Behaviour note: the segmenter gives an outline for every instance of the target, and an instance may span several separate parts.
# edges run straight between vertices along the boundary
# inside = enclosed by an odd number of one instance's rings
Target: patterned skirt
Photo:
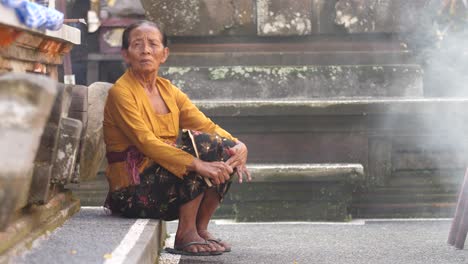
[[[158,164],[154,163],[143,171],[139,176],[140,180],[140,184],[127,187],[109,193],[105,203],[105,207],[111,210],[112,213],[131,218],[149,218],[160,219],[168,221],[178,219],[180,206],[194,199],[199,195],[203,193],[209,188],[216,188],[218,195],[219,193],[220,202],[228,190],[232,181],[232,173],[231,179],[222,184],[209,187],[203,178],[199,176],[194,172],[191,172],[182,179],[176,176]],[[225,161],[230,157],[228,149],[236,144],[231,140],[215,135],[193,131],[184,131],[181,136],[180,141],[177,147],[195,156],[197,151],[200,159],[206,161]],[[194,138],[196,150],[192,142],[192,138]]]

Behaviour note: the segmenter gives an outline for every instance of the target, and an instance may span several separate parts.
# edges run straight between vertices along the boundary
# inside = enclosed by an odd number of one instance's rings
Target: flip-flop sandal
[[[184,250],[186,248],[192,245],[208,245],[210,244],[206,241],[202,242],[198,242],[194,241],[195,242],[189,242],[185,244],[178,246],[174,246],[174,248],[165,248],[165,251],[171,254],[181,255],[196,256],[207,256],[220,255],[224,252],[217,251],[207,252],[192,252]]]
[[[221,243],[222,240],[219,238],[215,239],[207,239],[208,242],[213,242],[218,244],[219,245],[224,247]],[[224,252],[231,252],[231,247],[226,247],[228,248],[225,248]]]

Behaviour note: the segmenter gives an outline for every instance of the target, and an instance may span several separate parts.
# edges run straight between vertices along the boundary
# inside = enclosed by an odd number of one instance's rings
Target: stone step
[[[455,185],[451,186],[409,186],[401,187],[403,186],[395,187],[376,187],[367,190],[363,193],[361,197],[368,195],[370,196],[375,195],[386,195],[390,196],[398,193],[409,194],[421,195],[442,194],[457,194],[461,186]]]
[[[233,184],[230,191],[216,216],[233,218],[239,221],[301,221],[324,220],[345,221],[350,217],[347,209],[350,205],[353,192],[364,180],[364,170],[361,164],[254,164],[249,166],[254,182],[241,184]]]
[[[261,99],[265,100],[274,99],[292,100],[303,99],[343,97],[418,97],[423,95],[422,71],[419,65],[353,65],[315,66],[311,65],[297,66],[283,66],[229,66],[207,67],[162,67],[160,72],[162,76],[171,80],[178,87],[188,94],[192,100],[250,100]]]
[[[352,192],[356,186],[364,181],[364,170],[362,165],[358,164],[251,164],[247,165],[253,177],[253,182],[241,184],[233,183],[228,194],[216,217],[236,219],[240,221],[304,220],[345,220],[348,216],[347,208],[351,200]],[[97,180],[78,185],[72,185],[68,186],[80,200],[83,206],[102,206],[108,190],[104,177],[100,175]],[[256,213],[252,212],[253,208],[257,208]]]
[[[285,99],[253,100],[192,100],[207,116],[214,117],[250,117],[315,116],[323,115],[332,118],[337,115],[346,116],[357,115],[362,116],[374,114],[424,114],[449,113],[452,115],[459,115],[464,113],[464,109],[468,108],[468,98],[424,98],[420,97],[412,98],[391,98],[393,97],[379,98],[360,97],[356,98],[333,98],[286,100]],[[439,120],[440,123],[445,120]]]
[[[401,171],[397,171],[393,172],[391,177],[388,182],[387,186],[392,187],[419,187],[430,186],[437,187],[440,189],[449,188],[447,189],[458,187],[463,180],[464,173],[464,169],[457,169],[459,170],[451,169],[445,169],[441,170],[421,170]],[[451,163],[444,163],[444,167],[449,167]],[[455,156],[454,158],[459,158]]]
[[[199,53],[193,52],[172,52],[168,60],[163,66],[167,67],[208,67],[231,66],[277,66],[281,65],[288,66],[317,65],[317,66],[332,65],[397,65],[414,64],[414,60],[411,53],[407,51],[383,51],[379,52],[371,51],[353,51],[331,52],[298,51],[290,50],[292,51],[276,52],[263,51],[261,52],[208,52]],[[122,61],[121,54],[100,54],[94,53],[88,55],[88,60],[93,61]]]
[[[371,193],[364,193],[352,203],[361,204],[370,204],[368,205],[376,204],[399,203],[403,204],[406,203],[452,203],[457,201],[458,196],[456,192],[452,193],[421,193],[418,191],[411,192],[407,192],[403,188],[398,191],[391,194],[382,194],[375,191]]]
[[[406,202],[404,203],[392,203],[370,204],[354,204],[350,211],[354,218],[429,218],[449,218],[453,217],[455,210],[456,202],[428,203],[414,203]]]

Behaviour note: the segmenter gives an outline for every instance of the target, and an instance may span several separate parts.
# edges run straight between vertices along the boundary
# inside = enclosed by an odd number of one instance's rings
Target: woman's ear
[[[121,49],[121,54],[124,59],[124,60],[127,65],[130,64],[129,53],[128,55],[128,50],[124,49],[122,51]]]
[[[168,47],[164,47],[162,61],[161,59],[161,63],[165,63],[168,57],[170,52]]]

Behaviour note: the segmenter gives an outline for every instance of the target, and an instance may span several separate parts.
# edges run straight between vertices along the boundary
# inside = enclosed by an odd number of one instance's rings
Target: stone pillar
[[[4,229],[16,210],[26,205],[32,177],[33,164],[39,144],[42,133],[53,104],[56,91],[56,82],[48,78],[41,76],[31,74],[17,73],[10,73],[0,76],[0,121],[0,150],[0,195],[0,231]]]

